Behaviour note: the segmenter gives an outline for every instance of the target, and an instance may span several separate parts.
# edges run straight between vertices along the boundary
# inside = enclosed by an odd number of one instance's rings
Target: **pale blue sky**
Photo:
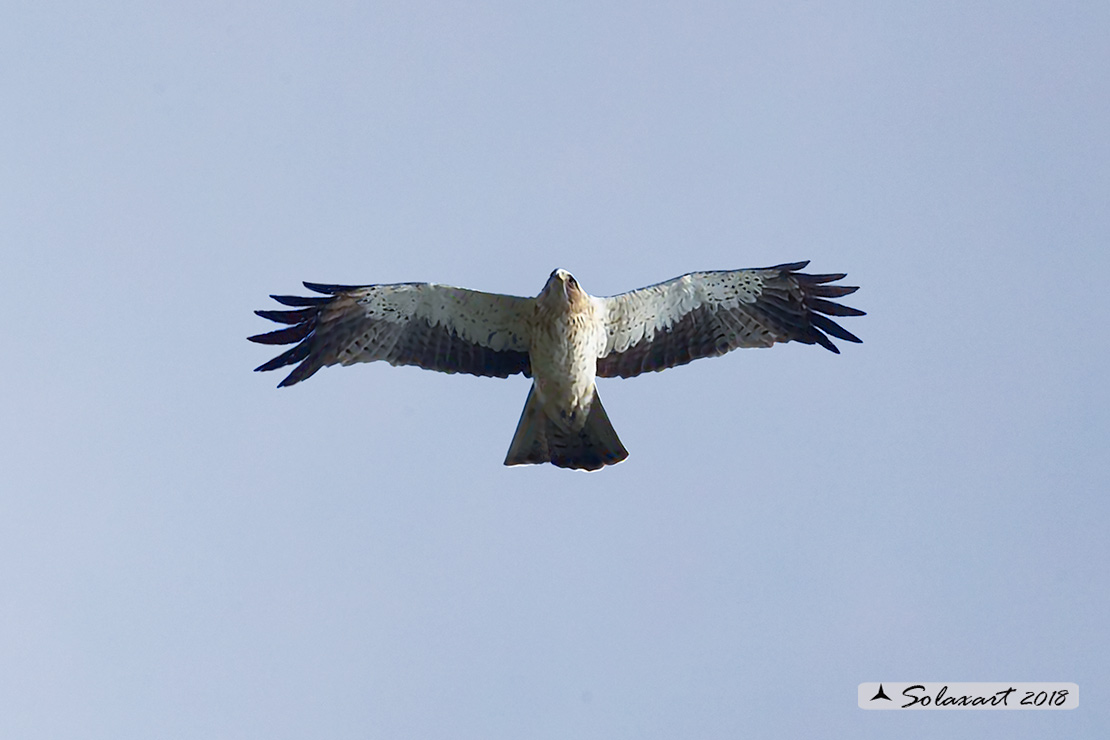
[[[1110,6],[1101,2],[1009,2],[986,3],[280,3],[9,3],[0,14],[0,290],[6,311],[0,401],[0,736],[7,738],[375,738],[1102,737],[1110,723],[1110,575],[1106,285],[1110,264]],[[849,302],[870,314],[844,323],[865,341],[838,356],[807,345],[744,351],[648,377],[600,383],[607,410],[632,457],[598,474],[501,466],[529,385],[374,365],[325,370],[296,388],[275,390],[280,375],[249,372],[272,354],[244,339],[268,326],[250,312],[307,281],[354,283],[426,280],[531,296],[561,266],[595,294],[613,294],[693,270],[750,267],[804,259],[863,287]],[[856,684],[872,680],[1077,682],[1082,706],[1068,713],[873,713],[856,708]]]

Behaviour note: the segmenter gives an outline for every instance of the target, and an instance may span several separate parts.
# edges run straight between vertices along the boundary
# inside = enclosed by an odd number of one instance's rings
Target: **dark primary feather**
[[[268,333],[250,337],[250,341],[258,343],[275,345],[282,344],[290,344],[299,342],[307,337],[312,331],[314,327],[313,323],[306,321],[306,322]]]
[[[862,316],[866,313],[854,308],[822,299],[822,297],[841,297],[858,291],[858,286],[834,286],[826,284],[846,278],[846,273],[812,275],[797,272],[808,265],[809,261],[780,265],[765,269],[780,271],[779,278],[765,289],[783,296],[783,311],[790,317],[784,324],[789,330],[784,338],[776,338],[776,341],[796,341],[809,344],[816,343],[839,355],[839,350],[826,334],[845,341],[861,343],[860,339],[827,317],[828,315],[845,316]],[[756,310],[765,309],[762,297],[753,305]]]
[[[332,299],[325,297],[308,297],[280,295],[271,295],[270,297],[283,305],[295,307],[308,306],[319,306],[327,303]]]
[[[315,292],[331,295],[357,290],[366,286],[347,285],[325,284],[303,281],[304,287]]]
[[[289,324],[297,324],[308,320],[314,316],[318,309],[311,307],[305,309],[290,311],[268,310],[256,310],[254,313],[259,316],[273,321],[278,323]]]

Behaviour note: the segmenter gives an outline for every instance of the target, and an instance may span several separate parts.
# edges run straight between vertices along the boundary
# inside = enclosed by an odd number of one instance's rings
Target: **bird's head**
[[[541,294],[545,302],[556,301],[561,304],[573,304],[579,301],[585,295],[579,286],[575,278],[568,272],[562,269],[556,269],[551,274]]]

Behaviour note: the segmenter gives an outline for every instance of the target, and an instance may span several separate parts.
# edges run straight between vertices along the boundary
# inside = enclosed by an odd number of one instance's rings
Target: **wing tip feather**
[[[331,296],[341,293],[347,292],[359,289],[366,286],[331,284],[327,284],[304,281],[302,283],[304,287],[315,292]]]
[[[308,377],[322,366],[319,360],[312,358],[315,333],[320,314],[324,307],[334,299],[333,295],[314,297],[278,295],[270,295],[274,300],[283,305],[295,307],[295,310],[255,310],[255,314],[276,323],[288,325],[279,329],[247,337],[248,341],[266,345],[296,344],[255,368],[254,372],[266,372],[296,364],[295,368],[278,384],[279,388],[295,384]],[[305,283],[307,288],[317,284]],[[319,287],[337,287],[317,285]]]
[[[859,286],[835,285],[830,284],[847,277],[847,273],[810,274],[798,272],[808,261],[781,266],[796,283],[802,292],[804,309],[809,328],[809,338],[831,352],[840,354],[840,350],[830,337],[854,343],[862,343],[862,340],[832,320],[829,316],[865,316],[867,312],[826,299],[833,298],[840,298],[854,293],[859,290]]]
[[[306,296],[275,295],[271,294],[270,297],[274,300],[283,305],[294,307],[306,307],[323,305],[333,299],[330,297],[320,296],[304,297]]]
[[[779,270],[785,272],[796,272],[799,270],[803,269],[810,264],[810,260],[805,260],[796,262],[779,264],[768,268],[763,268],[769,270]]]

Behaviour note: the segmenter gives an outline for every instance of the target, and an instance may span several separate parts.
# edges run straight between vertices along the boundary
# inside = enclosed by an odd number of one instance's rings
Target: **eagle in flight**
[[[628,455],[603,408],[594,382],[597,377],[631,377],[726,353],[737,348],[766,347],[791,341],[818,345],[839,354],[829,336],[855,343],[862,341],[828,317],[865,315],[862,311],[828,300],[852,294],[858,287],[833,284],[846,274],[805,274],[806,261],[764,268],[694,273],[612,297],[594,297],[583,291],[570,272],[554,270],[539,295],[531,298],[488,293],[431,283],[408,283],[356,286],[303,283],[320,296],[270,296],[293,310],[258,310],[257,315],[289,327],[248,338],[255,343],[297,345],[255,369],[262,372],[297,365],[278,387],[297,384],[325,366],[383,360],[393,365],[415,365],[429,370],[504,378],[519,373],[533,380],[505,465],[552,463],[563,468],[594,470],[623,461]]]

